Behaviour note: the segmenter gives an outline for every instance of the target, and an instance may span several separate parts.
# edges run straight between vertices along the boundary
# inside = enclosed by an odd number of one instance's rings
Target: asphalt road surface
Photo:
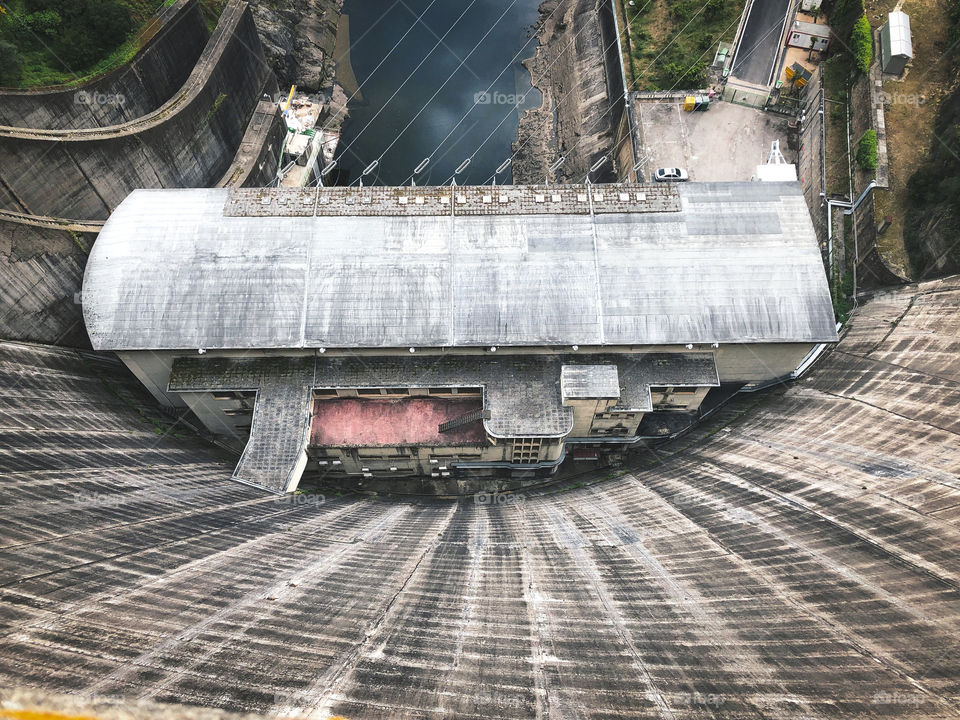
[[[733,63],[732,75],[746,82],[759,85],[768,85],[771,81],[771,73],[778,58],[781,47],[782,31],[785,17],[791,5],[790,0],[756,0],[752,5]]]

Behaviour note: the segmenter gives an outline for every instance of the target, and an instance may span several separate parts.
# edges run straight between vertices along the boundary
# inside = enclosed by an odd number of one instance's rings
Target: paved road
[[[735,55],[732,72],[735,77],[752,84],[767,85],[771,82],[770,75],[779,56],[784,22],[791,5],[790,0],[755,0],[752,7]]]

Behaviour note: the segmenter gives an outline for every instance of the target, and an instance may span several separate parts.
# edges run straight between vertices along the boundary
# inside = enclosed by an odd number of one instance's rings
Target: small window
[[[254,392],[232,391],[217,391],[211,393],[214,399],[220,401],[240,400],[252,397],[256,394]]]
[[[235,425],[235,428],[240,431],[245,432],[250,432],[251,428],[251,424],[246,424],[242,425]]]
[[[235,409],[226,409],[223,411],[226,416],[243,416],[250,415],[252,411],[247,408],[239,408]]]

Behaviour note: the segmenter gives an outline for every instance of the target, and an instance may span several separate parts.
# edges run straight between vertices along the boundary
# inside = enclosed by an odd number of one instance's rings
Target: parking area
[[[726,102],[715,102],[707,112],[684,112],[680,103],[635,102],[644,141],[641,157],[645,159],[645,172],[648,180],[655,169],[661,167],[680,167],[687,170],[692,181],[726,181],[751,180],[756,165],[766,162],[772,141],[780,139],[780,148],[788,162],[796,162],[796,152],[788,147],[788,120],[778,115]]]

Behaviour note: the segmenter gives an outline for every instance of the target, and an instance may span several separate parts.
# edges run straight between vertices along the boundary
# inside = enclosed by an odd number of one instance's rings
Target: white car
[[[660,168],[655,171],[653,179],[658,182],[673,182],[685,181],[689,179],[688,174],[684,169],[678,168]]]

